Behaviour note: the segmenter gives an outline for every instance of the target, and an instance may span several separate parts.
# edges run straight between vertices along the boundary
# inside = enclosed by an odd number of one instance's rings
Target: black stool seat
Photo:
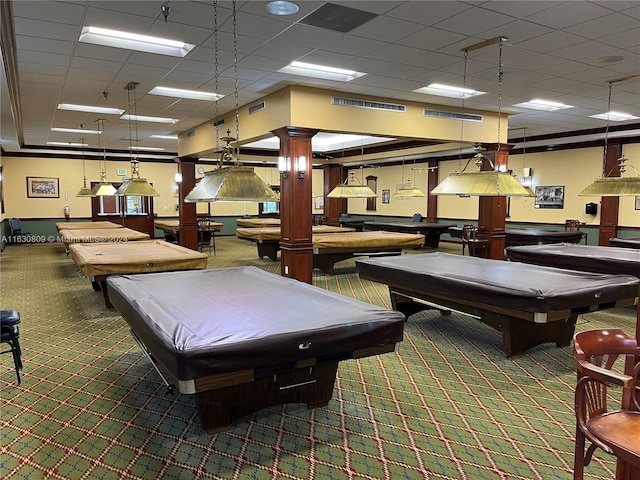
[[[0,354],[8,353],[12,353],[17,376],[18,384],[22,383],[19,372],[23,367],[21,359],[21,350],[19,342],[19,330],[18,325],[20,322],[20,315],[18,311],[14,310],[0,310],[0,342],[7,343],[11,349],[0,352]]]

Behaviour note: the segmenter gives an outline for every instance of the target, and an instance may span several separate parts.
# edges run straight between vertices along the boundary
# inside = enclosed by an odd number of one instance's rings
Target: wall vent
[[[371,109],[398,112],[406,112],[406,106],[401,104],[396,104],[372,101],[366,100],[332,96],[331,103],[333,105]]]
[[[423,115],[427,117],[442,118],[446,119],[459,120],[471,121],[482,122],[484,116],[476,114],[451,112],[427,109],[423,109]]]
[[[186,135],[188,136],[186,137],[192,137],[196,135],[196,130],[194,129],[189,131],[188,131]]]
[[[224,124],[225,122],[224,118],[213,122],[213,128],[215,128],[219,126]]]
[[[249,114],[252,114],[257,112],[266,108],[266,102],[264,101],[262,101],[250,107],[249,108]]]

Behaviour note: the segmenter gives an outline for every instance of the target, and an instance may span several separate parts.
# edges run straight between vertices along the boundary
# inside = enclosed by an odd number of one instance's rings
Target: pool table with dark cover
[[[609,239],[609,247],[627,248],[636,249],[640,249],[640,237],[636,237],[634,238],[613,238]]]
[[[562,244],[538,245],[511,247],[506,248],[507,256],[512,261],[548,266],[566,269],[602,273],[632,275],[640,278],[640,251],[635,249],[560,243]]]
[[[638,290],[638,278],[628,275],[617,275],[575,271],[520,263],[440,253],[360,260],[356,260],[356,268],[361,278],[388,285],[393,308],[409,315],[432,307],[442,311],[457,310],[474,316],[502,333],[502,349],[507,357],[519,355],[542,343],[553,342],[560,346],[569,345],[573,335],[577,315],[601,309],[634,305]]]
[[[285,403],[305,403],[312,408],[326,405],[331,400],[338,361],[392,352],[396,343],[402,341],[405,317],[401,313],[358,301],[294,280],[251,267],[137,275],[112,276],[107,279],[111,301],[131,328],[142,347],[181,393],[195,394],[204,429],[218,431],[228,428],[233,420],[265,407]]]
[[[421,234],[425,236],[425,245],[432,248],[438,248],[441,234],[447,233],[450,227],[455,227],[455,224],[443,224],[424,222],[383,222],[365,221],[363,225],[365,230],[380,231],[387,231],[405,233],[410,233]]]

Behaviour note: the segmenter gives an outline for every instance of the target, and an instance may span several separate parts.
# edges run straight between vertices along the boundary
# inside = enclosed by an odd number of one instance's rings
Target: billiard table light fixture
[[[349,178],[335,187],[327,196],[329,198],[372,198],[377,197],[377,194],[370,188],[366,185],[362,185],[356,177],[354,172],[350,171]]]
[[[640,174],[636,168],[632,165],[626,165],[628,159],[623,156],[616,160],[617,164],[612,167],[606,175],[604,169],[607,160],[608,140],[609,122],[610,118],[606,115],[606,124],[604,142],[603,162],[602,160],[603,169],[602,176],[597,179],[578,194],[580,196],[640,196]],[[630,76],[610,81],[609,84],[608,105],[607,112],[609,112],[611,107],[611,97],[613,84],[636,78],[640,75]],[[631,167],[636,174],[626,177],[621,177],[627,167]],[[619,176],[611,176],[617,168],[619,172]]]

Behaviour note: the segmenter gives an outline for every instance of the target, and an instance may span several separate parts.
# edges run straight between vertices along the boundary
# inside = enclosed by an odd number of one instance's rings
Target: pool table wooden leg
[[[258,254],[261,259],[266,256],[275,262],[277,259],[278,251],[280,248],[279,242],[266,242],[268,243],[261,242],[257,243]]]
[[[566,319],[543,323],[535,323],[530,321],[502,315],[486,313],[482,314],[482,322],[494,328],[502,333],[502,349],[507,358],[513,358],[523,354],[530,349],[541,344],[551,342],[560,347],[568,346],[573,338],[577,316],[572,316]]]
[[[268,376],[244,383],[196,393],[198,409],[203,427],[212,434],[230,428],[233,421],[261,409],[271,406],[287,403],[306,403],[309,408],[316,408],[324,406],[331,400],[338,366],[337,361]]]

